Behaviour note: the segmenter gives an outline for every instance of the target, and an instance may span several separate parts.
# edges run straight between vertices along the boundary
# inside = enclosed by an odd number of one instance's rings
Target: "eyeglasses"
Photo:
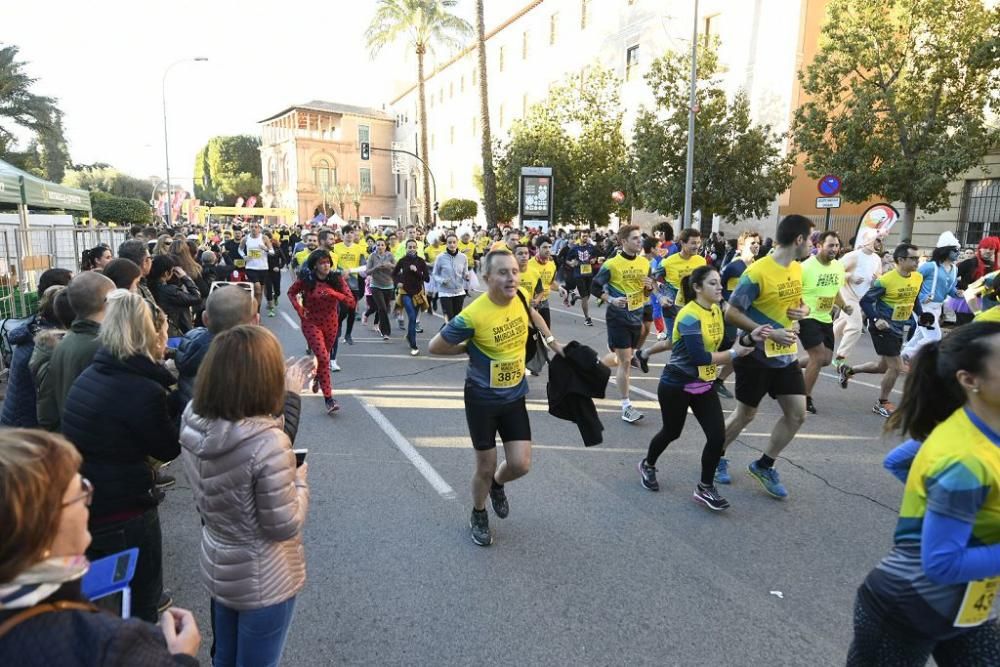
[[[86,507],[91,507],[94,490],[92,483],[88,479],[81,477],[81,486],[83,490],[83,493],[63,503],[61,507],[66,507],[76,503],[84,499]]]
[[[220,288],[230,286],[235,286],[247,291],[252,297],[254,293],[254,287],[252,283],[238,281],[234,282],[220,281],[213,281],[210,287],[210,294]]]

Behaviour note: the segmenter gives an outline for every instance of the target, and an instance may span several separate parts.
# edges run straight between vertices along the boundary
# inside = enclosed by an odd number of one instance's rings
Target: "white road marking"
[[[448,500],[454,500],[456,496],[455,492],[450,486],[437,472],[416,450],[386,417],[378,409],[371,405],[362,397],[358,397],[359,402],[365,410],[392,441],[397,448],[413,465],[436,491],[444,498]]]
[[[630,382],[630,392],[658,402],[658,398],[657,394],[631,385]],[[612,376],[609,380],[609,383],[617,385],[616,379],[614,376],[614,369],[612,369]]]
[[[851,385],[855,384],[870,388],[881,390],[880,385],[869,383],[855,379],[853,375],[849,383]],[[824,372],[821,372],[820,375],[839,381],[839,376],[837,375]],[[903,391],[893,388],[892,393],[901,395]]]
[[[575,312],[553,307],[550,304],[550,310],[552,311],[583,318],[582,312]],[[604,319],[591,315],[591,320],[604,323],[606,322]]]
[[[285,321],[295,330],[300,330],[300,325],[293,320],[286,312],[280,310],[280,314]]]

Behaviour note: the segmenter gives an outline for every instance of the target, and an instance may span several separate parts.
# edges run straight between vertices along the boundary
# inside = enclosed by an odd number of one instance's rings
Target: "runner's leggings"
[[[1000,665],[1000,623],[996,620],[988,621],[982,625],[968,630],[948,640],[934,641],[915,635],[904,639],[886,628],[884,623],[860,601],[860,591],[854,607],[854,637],[847,656],[847,667],[924,667],[932,656],[939,667],[992,666]]]
[[[714,485],[714,475],[722,454],[722,450],[725,440],[725,422],[720,402],[714,385],[708,392],[701,394],[692,394],[687,392],[680,386],[659,382],[657,394],[661,412],[663,426],[650,442],[646,459],[647,464],[653,466],[670,443],[677,439],[682,432],[689,406],[705,433],[706,440],[701,459],[702,464],[701,483],[705,485]]]
[[[281,296],[281,270],[268,270],[268,278],[265,284],[265,299],[270,303],[278,303]]]
[[[308,320],[302,320],[301,329],[309,347],[315,355],[316,364],[315,375],[319,382],[324,398],[332,397],[332,388],[329,364],[331,353],[338,336],[338,324],[336,320],[323,324],[312,322]]]

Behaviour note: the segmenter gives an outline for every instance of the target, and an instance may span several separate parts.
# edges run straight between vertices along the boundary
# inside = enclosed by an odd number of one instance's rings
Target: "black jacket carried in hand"
[[[554,355],[549,363],[549,376],[547,391],[550,414],[577,424],[586,446],[595,446],[603,441],[602,433],[604,428],[599,418],[593,398],[604,398],[611,371],[608,367],[601,363],[596,352],[591,348],[573,341],[564,346],[564,355]]]
[[[177,419],[170,409],[172,402],[167,391],[175,379],[166,368],[144,356],[134,356],[122,362],[101,347],[92,362],[74,382],[67,397],[62,419],[62,432],[79,450],[83,459],[81,474],[92,482],[95,489],[90,515],[92,521],[120,512],[140,510],[157,505],[153,495],[153,474],[146,457],[166,462],[175,459],[180,453]]]

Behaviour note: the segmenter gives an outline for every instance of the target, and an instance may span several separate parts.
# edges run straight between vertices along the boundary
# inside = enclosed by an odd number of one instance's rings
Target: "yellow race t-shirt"
[[[455,345],[468,340],[469,365],[467,371],[466,384],[470,399],[478,403],[506,403],[522,398],[529,390],[524,376],[526,347],[529,323],[528,314],[523,303],[516,296],[505,306],[496,305],[484,292],[445,325],[440,334],[445,341]]]
[[[802,275],[803,289],[802,298],[810,310],[808,318],[828,324],[832,322],[831,312],[840,289],[845,283],[845,270],[839,260],[835,259],[824,265],[814,255],[802,263]]]
[[[551,287],[555,277],[556,271],[555,263],[551,258],[543,263],[538,261],[536,256],[529,261],[529,269],[534,270],[538,275],[540,280],[543,295],[542,300],[547,300],[551,291]]]
[[[474,259],[477,247],[475,243],[470,241],[466,243],[459,241],[457,246],[459,251],[466,255],[468,266],[471,269],[474,265]]]
[[[802,279],[802,265],[794,260],[786,268],[776,261],[771,254],[752,263],[744,272],[730,298],[730,305],[736,307],[759,325],[769,324],[774,328],[790,328],[792,323],[787,314],[788,309],[799,307],[802,303],[803,284]],[[769,339],[758,343],[752,354],[755,360],[769,366],[779,368],[797,362],[798,343],[782,346]]]
[[[645,289],[644,281],[650,274],[650,261],[641,255],[630,258],[623,254],[619,254],[604,262],[595,279],[596,283],[606,288],[611,297],[627,297],[627,306],[623,309],[608,303],[607,325],[641,326],[643,309],[646,304],[648,293]]]
[[[446,251],[446,246],[442,244],[435,245],[434,244],[426,246],[424,253],[425,258],[428,265],[432,266],[439,255]]]
[[[681,253],[676,253],[661,261],[661,267],[664,273],[664,291],[673,300],[674,304],[679,306],[684,304],[683,292],[681,288],[681,281],[688,276],[697,268],[706,264],[706,259],[699,255],[693,255],[685,260]]]

